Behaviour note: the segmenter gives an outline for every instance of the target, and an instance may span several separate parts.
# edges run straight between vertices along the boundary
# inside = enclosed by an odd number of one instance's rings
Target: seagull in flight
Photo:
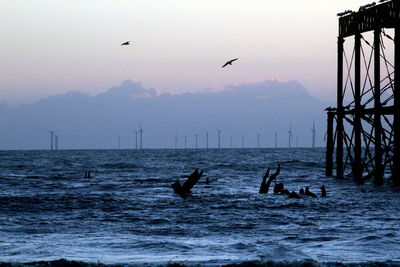
[[[230,60],[225,63],[222,67],[223,68],[227,66],[228,65],[232,65],[232,61],[233,62],[237,60],[239,59],[237,58]]]
[[[121,46],[128,45],[130,45],[130,41],[129,41],[122,43]]]

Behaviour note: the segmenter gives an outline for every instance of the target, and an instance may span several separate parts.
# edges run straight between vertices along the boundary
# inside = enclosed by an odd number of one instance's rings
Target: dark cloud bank
[[[67,149],[118,148],[118,136],[122,137],[121,148],[135,148],[135,133],[139,120],[143,127],[143,148],[173,148],[175,134],[179,137],[178,147],[184,148],[184,135],[187,135],[187,147],[194,147],[194,134],[198,134],[198,147],[205,147],[205,132],[210,131],[210,147],[217,147],[217,128],[221,129],[221,147],[230,147],[229,137],[233,137],[233,147],[241,147],[241,136],[245,135],[245,147],[257,147],[257,133],[261,134],[261,147],[274,147],[274,131],[278,132],[279,147],[288,147],[288,131],[291,123],[293,132],[293,146],[296,146],[296,136],[299,136],[299,146],[311,147],[311,126],[314,118],[317,130],[317,145],[322,146],[326,126],[324,108],[328,105],[309,95],[306,89],[297,82],[266,81],[261,83],[230,86],[219,92],[209,91],[174,95],[170,94],[161,94],[155,89],[146,89],[140,84],[127,79],[120,85],[95,96],[78,92],[71,92],[46,98],[36,103],[17,107],[0,106],[0,121],[3,126],[0,132],[0,149],[48,149],[50,143],[48,129],[54,129],[59,135],[59,149]]]

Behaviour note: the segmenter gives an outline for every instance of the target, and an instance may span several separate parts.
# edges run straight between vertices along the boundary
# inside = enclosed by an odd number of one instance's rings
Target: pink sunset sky
[[[82,1],[60,0],[6,0],[0,2],[0,101],[13,104],[33,102],[43,97],[74,90],[94,94],[102,92],[128,78],[142,83],[148,87],[154,87],[163,92],[179,93],[201,91],[207,88],[222,88],[227,85],[257,82],[272,79],[279,79],[283,81],[296,80],[304,85],[311,94],[323,100],[334,100],[336,83],[336,63],[337,13],[347,9],[358,10],[358,6],[370,3],[365,1],[350,1],[292,0],[280,1],[258,0],[220,0],[208,1],[186,0],[88,0]],[[231,66],[221,69],[222,63],[236,57],[240,58]],[[131,45],[120,47],[121,42],[132,41]]]

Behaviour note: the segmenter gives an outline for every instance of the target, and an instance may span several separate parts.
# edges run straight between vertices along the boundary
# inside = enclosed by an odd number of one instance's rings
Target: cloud
[[[97,95],[98,98],[108,98],[112,97],[117,99],[119,98],[123,99],[124,98],[152,98],[157,97],[161,94],[159,90],[154,88],[149,88],[147,89],[143,87],[141,83],[133,82],[132,80],[128,79],[124,81],[119,86],[113,87],[106,92],[101,94]]]
[[[322,133],[325,126],[325,114],[323,110],[327,105],[309,95],[305,87],[296,81],[282,82],[271,80],[257,83],[228,86],[223,90],[178,94],[160,93],[157,89],[145,87],[140,83],[125,79],[120,85],[111,88],[105,92],[94,96],[78,92],[71,92],[61,95],[55,95],[34,103],[11,108],[3,106],[0,115],[0,123],[9,127],[0,132],[0,139],[4,140],[0,148],[5,149],[39,149],[48,148],[49,137],[46,129],[53,129],[60,134],[60,148],[115,148],[117,136],[124,136],[122,147],[127,148],[134,147],[133,131],[137,130],[140,121],[144,129],[144,146],[148,148],[173,147],[173,138],[176,134],[189,136],[189,145],[195,133],[215,132],[217,128],[223,130],[223,136],[248,136],[248,146],[256,146],[255,140],[249,138],[259,133],[263,135],[263,146],[272,146],[274,130],[286,135],[290,123],[295,133],[294,136],[299,135],[304,145],[309,143],[310,128],[314,118],[319,134],[319,145],[323,145]],[[287,138],[280,138],[280,146],[286,145]],[[214,140],[211,134],[210,139],[211,148]],[[198,144],[202,146],[202,139]]]

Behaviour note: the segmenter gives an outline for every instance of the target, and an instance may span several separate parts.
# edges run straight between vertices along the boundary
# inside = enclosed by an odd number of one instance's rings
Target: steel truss
[[[400,75],[395,75],[400,63],[400,37],[394,38],[400,35],[400,0],[393,0],[374,7],[339,18],[338,57],[337,92],[337,108],[327,108],[328,121],[327,134],[326,175],[333,175],[333,160],[334,148],[336,144],[336,175],[339,179],[350,175],[360,183],[370,178],[375,177],[375,185],[379,186],[384,183],[384,177],[390,178],[396,186],[400,185],[400,79]],[[354,37],[354,43],[347,45],[349,37]],[[373,39],[368,41],[369,32],[373,32]],[[394,36],[387,32],[394,28]]]

